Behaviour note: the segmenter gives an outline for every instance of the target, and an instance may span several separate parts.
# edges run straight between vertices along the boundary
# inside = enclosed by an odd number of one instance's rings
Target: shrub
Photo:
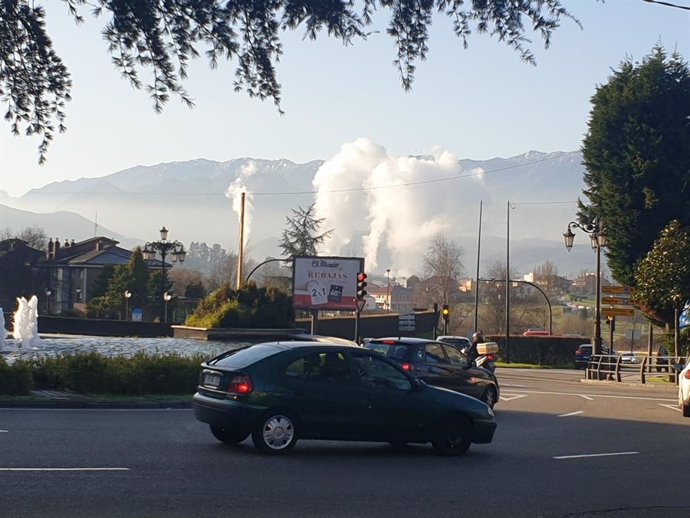
[[[0,394],[5,395],[29,395],[32,388],[32,383],[31,368],[26,362],[18,361],[9,366],[4,359],[0,356]]]
[[[94,353],[79,353],[74,355],[32,360],[29,372],[29,380],[33,372],[34,383],[85,394],[141,395],[150,394],[191,394],[196,390],[201,362],[207,359],[201,356],[185,357],[176,354],[164,355],[150,355],[139,353],[132,357],[107,357]]]
[[[257,288],[256,284],[250,283],[235,291],[226,283],[200,302],[194,313],[187,318],[186,325],[207,328],[233,327],[252,328],[289,327],[294,326],[294,312],[290,298],[287,294],[275,288]]]

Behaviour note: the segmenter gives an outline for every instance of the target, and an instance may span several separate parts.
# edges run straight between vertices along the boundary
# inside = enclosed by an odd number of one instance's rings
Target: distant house
[[[104,237],[95,237],[80,242],[66,241],[61,245],[59,240],[49,240],[47,256],[41,264],[41,269],[46,272],[45,288],[51,292],[48,302],[51,313],[58,314],[76,307],[82,309],[89,300],[89,294],[104,266],[109,265],[127,265],[133,253],[118,246],[118,241]]]

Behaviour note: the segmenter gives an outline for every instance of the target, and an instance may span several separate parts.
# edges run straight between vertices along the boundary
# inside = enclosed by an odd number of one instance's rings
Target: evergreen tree
[[[319,219],[315,217],[315,204],[311,204],[307,209],[300,207],[296,210],[292,210],[293,216],[285,218],[287,227],[283,230],[282,239],[279,245],[282,250],[285,257],[290,257],[304,255],[309,256],[313,256],[317,255],[319,246],[325,242],[331,234],[332,230],[319,234],[319,228],[325,219]]]
[[[683,227],[678,220],[674,220],[662,231],[660,236],[645,258],[641,260],[635,271],[635,282],[634,301],[641,306],[644,311],[659,323],[664,323],[671,328],[675,328],[675,310],[682,310],[685,302],[690,299],[690,263],[688,259],[690,255],[690,233],[687,227]]]
[[[677,218],[682,225],[690,224],[690,127],[687,119],[690,102],[690,72],[687,64],[676,52],[668,59],[662,47],[658,46],[641,63],[635,64],[629,60],[622,63],[606,84],[598,87],[593,97],[588,132],[583,143],[585,193],[590,204],[580,203],[580,220],[586,222],[598,217],[606,232],[608,264],[615,279],[624,284],[633,284],[635,266],[648,252],[661,231],[672,220]]]

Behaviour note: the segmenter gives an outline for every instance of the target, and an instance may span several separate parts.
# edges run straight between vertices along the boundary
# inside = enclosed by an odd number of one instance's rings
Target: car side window
[[[304,381],[325,382],[330,382],[339,383],[348,382],[352,379],[351,374],[346,358],[342,352],[319,352],[317,353],[311,353],[301,357],[288,364],[284,372],[288,378]]]
[[[451,364],[463,367],[468,367],[470,363],[468,358],[461,352],[455,347],[451,345],[445,345],[444,348]]]
[[[442,346],[437,343],[432,343],[425,346],[425,354],[427,363],[448,363],[445,357]]]
[[[367,355],[359,353],[353,353],[353,359],[357,369],[357,376],[362,384],[377,388],[385,388],[404,391],[412,390],[412,384],[405,374],[382,359],[371,355]]]

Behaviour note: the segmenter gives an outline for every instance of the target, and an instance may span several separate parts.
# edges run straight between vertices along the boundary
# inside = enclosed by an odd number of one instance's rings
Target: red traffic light
[[[357,280],[358,282],[362,282],[366,281],[367,277],[367,274],[362,272],[361,272],[357,274]]]

